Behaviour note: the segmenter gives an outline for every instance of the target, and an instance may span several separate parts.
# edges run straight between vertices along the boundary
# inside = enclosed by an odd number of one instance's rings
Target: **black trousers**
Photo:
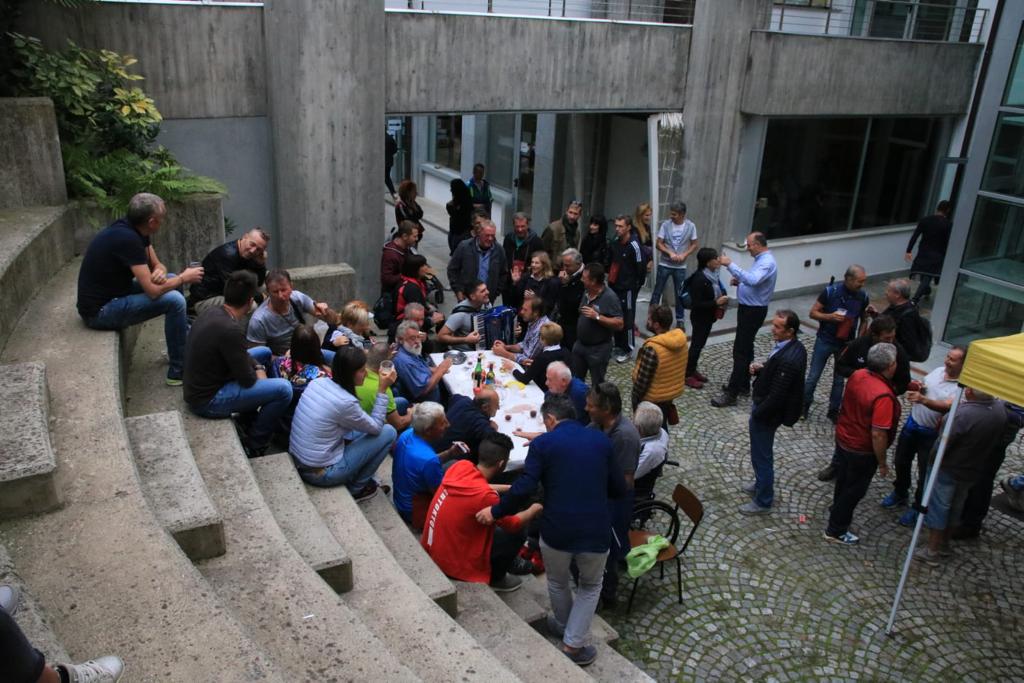
[[[616,348],[623,352],[631,352],[635,345],[635,334],[634,329],[635,325],[636,299],[639,289],[623,290],[613,289],[622,307],[624,325],[622,330],[614,334],[615,344]]]
[[[855,508],[866,493],[878,467],[878,463],[875,455],[847,451],[836,444],[836,459],[838,463],[833,502],[826,533],[837,538],[848,531]]]
[[[526,538],[526,534],[522,532],[516,533],[508,532],[500,528],[495,527],[490,557],[491,567],[491,583],[497,582],[504,578],[523,544]]]
[[[705,346],[714,322],[713,318],[706,321],[698,319],[696,321],[691,313],[692,334],[689,340],[689,346],[687,364],[685,373],[687,377],[691,376],[697,371],[697,367],[700,355]]]
[[[978,480],[973,484],[968,493],[961,515],[960,526],[974,530],[980,530],[983,522],[989,511],[995,480],[1006,456],[1007,447],[1016,439],[1016,431],[1008,441],[1004,437],[992,450],[986,459],[984,467]]]
[[[767,306],[748,306],[740,303],[737,312],[737,326],[733,349],[733,368],[728,384],[728,391],[733,394],[749,392],[750,384],[749,366],[754,357],[754,340],[757,333],[767,316]]]
[[[0,664],[4,670],[2,680],[14,683],[35,683],[42,675],[45,664],[45,660],[42,654],[32,646],[15,620],[2,609],[0,609]]]
[[[898,438],[894,456],[895,480],[893,486],[897,495],[906,498],[909,493],[913,464],[917,460],[917,474],[915,496],[915,503],[920,505],[925,485],[925,476],[928,466],[929,455],[938,436],[936,432],[925,432],[905,428],[901,432]]]

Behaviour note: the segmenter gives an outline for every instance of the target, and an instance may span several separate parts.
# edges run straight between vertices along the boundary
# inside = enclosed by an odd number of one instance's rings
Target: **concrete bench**
[[[460,626],[422,591],[397,562],[345,487],[319,488],[307,486],[310,498],[336,537],[344,539],[353,561],[354,586],[352,591],[341,596],[367,626],[395,652],[401,652],[405,661],[422,679],[431,681],[476,680],[506,681],[519,680],[516,676]]]
[[[70,661],[66,650],[53,631],[48,618],[38,601],[17,572],[10,557],[4,547],[0,544],[0,583],[14,586],[20,589],[21,593],[20,607],[14,616],[18,624],[34,648],[43,653],[48,663],[66,663]]]
[[[8,340],[2,360],[7,363],[35,361],[45,364],[50,395],[50,437],[63,483],[64,507],[54,512],[0,522],[0,539],[46,613],[51,617],[53,630],[75,660],[111,651],[129,662],[134,680],[218,680],[229,681],[280,680],[271,664],[224,608],[201,575],[162,528],[147,503],[132,460],[122,413],[118,334],[85,329],[75,311],[78,260],[55,273],[29,305],[34,315],[23,317]]]
[[[0,418],[0,518],[21,516],[55,509],[61,505],[61,494],[57,476],[57,465],[49,434],[49,399],[45,366],[38,361],[0,366],[0,405],[4,406]]]
[[[565,683],[591,680],[581,668],[574,664],[541,634],[520,618],[485,584],[456,582],[460,606],[457,622],[511,670],[525,680],[550,680]]]
[[[412,681],[418,678],[393,653],[401,653],[405,662],[405,649],[388,644],[368,629],[359,610],[350,609],[293,548],[283,533],[266,502],[230,420],[207,420],[191,414],[182,414],[194,458],[223,519],[228,551],[223,556],[198,562],[197,567],[234,616],[247,627],[252,636],[290,680],[318,680],[330,676],[358,680]]]
[[[345,550],[327,527],[312,504],[289,454],[281,453],[253,459],[250,463],[261,491],[278,524],[295,549],[318,574],[337,592],[346,592],[352,589],[352,562]]]
[[[194,561],[222,555],[226,550],[223,525],[219,514],[211,499],[194,460],[185,434],[180,415],[176,410],[125,419],[125,424],[147,501],[157,517],[188,557]]]

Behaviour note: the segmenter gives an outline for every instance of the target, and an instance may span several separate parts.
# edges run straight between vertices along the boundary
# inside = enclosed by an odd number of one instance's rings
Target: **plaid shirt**
[[[658,367],[659,361],[656,351],[649,345],[644,345],[639,352],[637,358],[637,370],[632,389],[632,405],[634,409],[644,398],[653,381]]]
[[[551,322],[547,316],[543,316],[532,323],[528,328],[520,346],[522,352],[515,354],[515,360],[518,364],[527,359],[531,359],[543,349],[543,345],[539,337],[541,325]]]

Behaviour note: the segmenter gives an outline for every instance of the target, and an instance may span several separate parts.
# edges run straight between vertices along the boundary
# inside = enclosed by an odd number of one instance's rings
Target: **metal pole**
[[[922,499],[921,508],[927,509],[936,478],[947,446],[952,424],[959,405],[962,399],[964,388],[961,386],[955,395],[949,411],[946,417],[945,422],[934,462],[931,467]],[[912,537],[903,566],[902,572],[886,627],[886,634],[892,636],[896,615],[912,562],[914,553],[924,520],[924,514],[919,512]]]

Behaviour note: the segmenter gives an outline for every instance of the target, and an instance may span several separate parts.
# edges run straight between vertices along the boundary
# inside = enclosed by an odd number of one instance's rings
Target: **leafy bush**
[[[22,96],[45,96],[53,100],[60,136],[69,196],[93,199],[114,213],[124,211],[132,195],[145,191],[157,194],[166,200],[180,199],[190,193],[225,193],[225,186],[212,179],[192,174],[178,164],[171,153],[163,147],[152,148],[162,118],[153,101],[135,84],[144,78],[129,71],[138,60],[107,50],[83,49],[71,41],[63,51],[47,51],[38,39],[12,32],[11,39],[18,61],[14,74],[17,93]]]

